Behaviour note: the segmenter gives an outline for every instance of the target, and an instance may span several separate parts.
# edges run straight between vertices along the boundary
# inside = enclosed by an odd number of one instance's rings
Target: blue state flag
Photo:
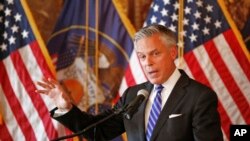
[[[64,4],[63,10],[59,18],[54,31],[47,45],[50,54],[56,66],[57,75],[57,79],[63,84],[75,103],[82,110],[91,112],[95,114],[107,108],[111,107],[112,100],[116,97],[126,67],[129,61],[129,59],[133,50],[133,42],[132,37],[135,32],[133,27],[122,11],[123,10],[117,0],[66,0]]]

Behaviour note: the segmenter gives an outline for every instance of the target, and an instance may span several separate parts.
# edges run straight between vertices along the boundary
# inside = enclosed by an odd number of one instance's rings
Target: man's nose
[[[146,57],[145,60],[145,65],[147,66],[151,66],[153,64],[152,57]]]

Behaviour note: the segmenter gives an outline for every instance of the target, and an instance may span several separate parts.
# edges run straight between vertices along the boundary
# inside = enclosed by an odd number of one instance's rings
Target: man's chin
[[[154,78],[149,78],[148,80],[153,84],[160,84],[162,83],[158,80]]]

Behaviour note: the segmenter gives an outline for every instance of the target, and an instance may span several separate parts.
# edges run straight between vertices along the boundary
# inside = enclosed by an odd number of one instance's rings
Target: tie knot
[[[164,87],[161,85],[156,85],[156,90],[157,92],[161,92]]]

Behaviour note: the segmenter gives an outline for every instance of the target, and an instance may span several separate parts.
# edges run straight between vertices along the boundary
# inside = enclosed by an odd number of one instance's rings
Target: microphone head
[[[137,92],[137,96],[143,95],[145,98],[146,100],[148,98],[149,94],[149,92],[147,91],[148,90],[142,89]]]
[[[149,92],[147,90],[143,89],[139,90],[137,93],[137,97],[130,103],[126,109],[126,112],[124,114],[125,118],[130,120],[135,112],[139,109],[138,108],[144,100],[148,98],[149,94]]]

